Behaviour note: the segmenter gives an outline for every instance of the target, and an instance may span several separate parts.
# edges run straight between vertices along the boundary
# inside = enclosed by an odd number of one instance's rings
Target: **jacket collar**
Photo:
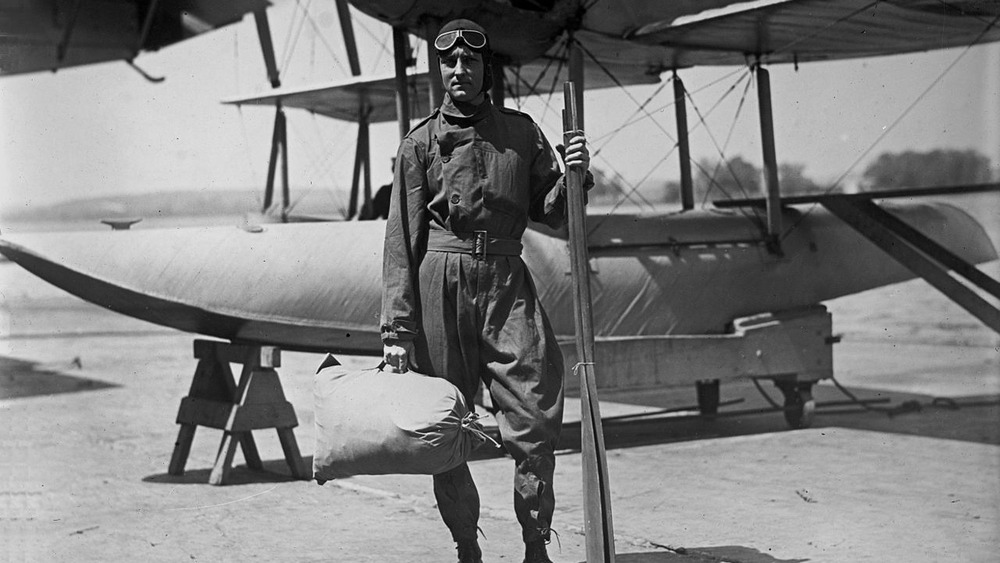
[[[481,121],[491,114],[492,104],[488,94],[486,94],[482,103],[477,106],[470,104],[455,101],[446,93],[441,105],[441,113],[448,118],[475,123]]]

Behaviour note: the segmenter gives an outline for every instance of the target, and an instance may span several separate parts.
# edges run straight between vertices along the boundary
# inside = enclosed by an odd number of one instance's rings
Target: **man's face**
[[[442,77],[443,86],[454,101],[469,103],[480,103],[483,97],[482,88],[484,78],[485,68],[481,54],[472,50],[463,44],[457,44],[448,52],[440,55],[440,69]]]

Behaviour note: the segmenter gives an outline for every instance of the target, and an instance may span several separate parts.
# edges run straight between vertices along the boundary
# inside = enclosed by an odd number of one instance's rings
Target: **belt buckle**
[[[483,260],[487,257],[488,237],[487,231],[483,230],[478,230],[474,231],[473,252],[473,256],[478,259]]]

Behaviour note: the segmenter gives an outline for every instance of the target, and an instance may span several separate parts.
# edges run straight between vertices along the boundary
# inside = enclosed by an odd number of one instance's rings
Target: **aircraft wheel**
[[[698,406],[700,414],[710,416],[717,414],[720,400],[720,383],[717,378],[712,380],[700,380],[696,382],[696,389],[698,402]]]
[[[784,418],[791,429],[800,429],[810,427],[814,419],[816,407],[816,403],[811,394],[812,382],[799,382],[775,381],[784,396]]]
[[[784,413],[785,419],[790,428],[795,429],[801,429],[810,427],[814,419],[816,408],[816,403],[811,394],[811,385],[806,385],[801,387],[785,396]]]

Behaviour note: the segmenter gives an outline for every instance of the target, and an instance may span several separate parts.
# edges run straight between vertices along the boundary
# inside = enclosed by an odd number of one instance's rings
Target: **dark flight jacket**
[[[470,116],[464,116],[447,98],[442,106],[410,131],[399,147],[384,249],[383,278],[382,339],[386,345],[414,339],[420,325],[418,270],[427,248],[428,229],[439,229],[462,233],[484,230],[492,237],[519,240],[530,219],[558,228],[566,221],[565,184],[553,150],[533,120],[525,114],[485,102]]]

